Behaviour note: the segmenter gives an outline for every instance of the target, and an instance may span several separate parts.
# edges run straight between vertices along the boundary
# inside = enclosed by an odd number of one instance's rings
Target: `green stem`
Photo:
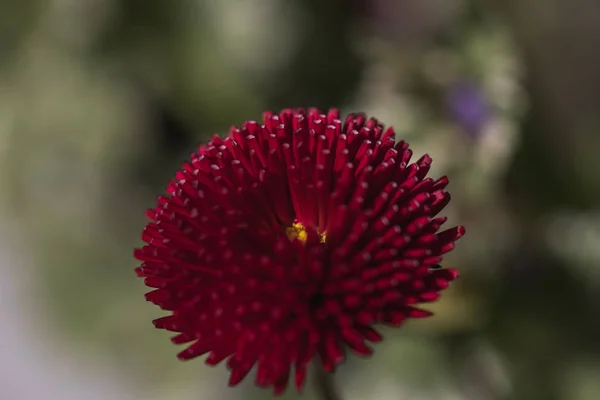
[[[317,394],[317,398],[321,400],[343,400],[337,389],[334,382],[333,374],[326,372],[323,368],[320,362],[315,362],[314,369],[314,383]]]

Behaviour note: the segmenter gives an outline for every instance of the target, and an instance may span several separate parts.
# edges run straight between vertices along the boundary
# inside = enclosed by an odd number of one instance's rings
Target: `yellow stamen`
[[[287,235],[290,240],[297,239],[305,245],[307,238],[307,232],[305,227],[299,222],[295,222],[292,226],[285,229]],[[319,234],[320,240],[321,243],[325,243],[326,239],[326,232]]]

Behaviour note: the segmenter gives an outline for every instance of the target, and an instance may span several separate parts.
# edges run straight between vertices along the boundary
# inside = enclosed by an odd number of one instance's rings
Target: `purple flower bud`
[[[462,129],[466,133],[473,138],[477,138],[481,133],[490,119],[490,107],[480,86],[473,82],[469,81],[460,81],[451,85],[447,93],[446,103],[451,117]]]

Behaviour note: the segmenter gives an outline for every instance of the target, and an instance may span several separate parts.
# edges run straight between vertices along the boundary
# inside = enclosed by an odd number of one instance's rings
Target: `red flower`
[[[287,109],[278,114],[264,113],[264,125],[250,120],[239,128],[233,127],[225,140],[215,136],[206,146],[200,146],[168,186],[168,196],[158,198],[158,206],[146,214],[151,221],[141,235],[147,245],[135,251],[135,257],[143,263],[136,271],[152,289],[146,299],[173,314],[153,321],[156,327],[179,333],[172,340],[176,344],[191,343],[178,357],[183,360],[209,353],[206,363],[214,365],[226,359],[231,372],[229,385],[236,385],[258,363],[256,382],[261,386],[273,386],[276,393],[284,391],[293,367],[296,387],[302,389],[309,361],[318,356],[328,372],[344,360],[344,346],[363,356],[372,353],[364,341],[377,342],[383,338],[371,325],[381,323],[397,326],[408,318],[428,317],[431,313],[416,308],[414,304],[434,301],[458,274],[455,270],[440,268],[441,255],[453,249],[455,241],[465,233],[461,226],[437,233],[446,218],[436,216],[451,199],[445,188],[449,180],[425,178],[432,160],[427,155],[409,165],[412,153],[404,141],[396,143],[393,128],[385,129],[375,118],[367,120],[363,114],[350,114],[343,123],[335,108],[324,114],[317,110]]]

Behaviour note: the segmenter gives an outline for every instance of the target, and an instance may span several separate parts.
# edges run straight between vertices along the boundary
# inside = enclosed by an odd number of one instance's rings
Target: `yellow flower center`
[[[307,238],[307,232],[305,227],[301,223],[297,222],[292,224],[292,226],[285,229],[287,235],[290,240],[297,239],[305,245]],[[326,240],[326,232],[322,233],[319,233],[320,242],[325,244]]]

